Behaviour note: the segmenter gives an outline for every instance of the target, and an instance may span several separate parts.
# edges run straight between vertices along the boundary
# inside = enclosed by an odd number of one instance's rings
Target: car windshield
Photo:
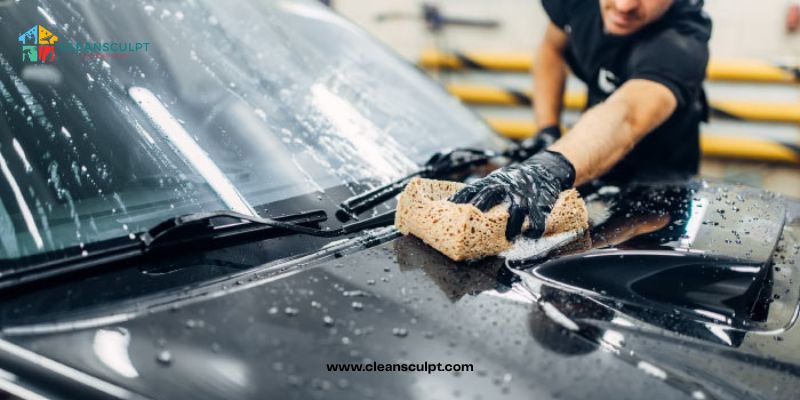
[[[201,211],[232,210],[248,214],[267,214],[262,205],[355,182],[384,183],[410,172],[435,150],[484,142],[491,135],[486,126],[422,75],[351,24],[314,1],[218,1],[214,0],[138,1],[0,1],[0,203],[0,257],[5,260],[48,253],[145,230],[168,217]]]

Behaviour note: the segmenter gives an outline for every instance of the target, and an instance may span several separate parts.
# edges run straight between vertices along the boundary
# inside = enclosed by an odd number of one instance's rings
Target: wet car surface
[[[0,46],[16,49],[16,31],[38,17],[56,21],[51,27],[65,41],[71,36],[93,38],[109,24],[132,36],[158,32],[158,52],[120,63],[62,58],[58,68],[34,68],[0,54],[0,103],[5,125],[0,125],[0,163],[3,167],[0,260],[0,389],[24,398],[354,398],[795,398],[800,386],[800,333],[797,328],[800,203],[757,190],[703,181],[594,186],[582,190],[592,217],[591,229],[545,252],[521,244],[512,257],[456,264],[412,237],[401,237],[390,225],[325,238],[277,231],[229,241],[197,240],[192,229],[173,233],[187,238],[183,246],[136,247],[137,257],[101,261],[107,240],[135,243],[156,223],[185,214],[234,209],[268,219],[311,211],[326,215],[312,226],[324,230],[386,214],[395,208],[393,199],[356,215],[342,215],[342,201],[411,173],[433,153],[448,147],[469,146],[499,150],[508,145],[440,89],[348,23],[314,2],[242,2],[223,8],[216,2],[170,2],[162,8],[139,2],[93,4],[43,1],[39,3],[3,4]],[[472,363],[472,372],[329,372],[326,363]],[[35,272],[69,257],[79,260],[37,277]],[[176,46],[194,35],[203,37],[208,47]],[[271,63],[257,57],[268,41]],[[480,176],[487,170],[475,169],[452,177]],[[79,268],[82,259],[96,260],[91,269]],[[232,37],[247,53],[231,52]],[[190,68],[176,68],[176,60],[190,60]],[[243,34],[240,20],[253,22]]]
[[[628,235],[627,230],[609,229],[620,217],[632,221],[629,208],[620,208],[588,235],[601,245],[592,251],[584,236],[536,262],[516,261],[512,270],[498,257],[467,265],[454,263],[412,237],[400,237],[389,227],[334,245],[314,256],[264,265],[245,265],[237,275],[220,274],[219,282],[127,302],[108,302],[88,308],[68,292],[61,303],[47,302],[15,312],[7,308],[31,303],[32,295],[20,294],[3,302],[5,340],[147,397],[183,398],[199,392],[210,398],[261,398],[267,394],[298,398],[335,396],[397,398],[463,397],[600,397],[640,398],[644,393],[661,398],[791,398],[798,385],[798,355],[785,350],[800,340],[795,324],[798,300],[796,260],[799,249],[797,203],[781,214],[772,212],[779,200],[752,190],[693,182],[681,187],[642,187],[615,195],[618,202],[627,195],[653,199],[663,207],[647,206],[650,217],[684,215],[688,218],[614,244],[613,234]],[[668,251],[681,253],[680,240],[688,241],[684,228],[692,221],[692,202],[713,208],[701,217],[698,238],[714,236],[705,246],[732,239],[726,221],[776,217],[760,230],[748,222],[755,241],[769,240],[776,249],[769,262],[760,264],[745,244],[739,252],[718,257],[697,247],[681,256],[660,254]],[[334,362],[443,362],[475,364],[475,373],[359,373],[327,372],[324,364]],[[182,256],[170,261],[172,269],[156,279],[169,279],[169,275],[266,251],[255,243],[208,253],[203,261]],[[123,281],[104,276],[67,284],[72,293],[81,293],[96,280],[137,285],[129,273]],[[41,323],[34,315],[50,321],[53,311],[59,314],[59,324]],[[756,215],[748,205],[774,204]],[[663,198],[676,191],[689,202]],[[141,279],[154,279],[140,269]],[[724,198],[742,199],[726,204]]]

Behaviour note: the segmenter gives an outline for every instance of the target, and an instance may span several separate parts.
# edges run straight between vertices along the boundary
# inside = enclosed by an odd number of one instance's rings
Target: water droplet
[[[323,321],[326,326],[333,326],[335,323],[334,319],[331,317],[326,315],[326,316],[323,317]]]
[[[170,365],[172,362],[172,354],[167,350],[161,350],[157,355],[156,359],[158,363],[167,366],[165,365]]]
[[[329,381],[316,378],[312,380],[311,385],[315,390],[320,390],[327,391],[332,389],[333,388],[333,384]]]
[[[408,330],[404,328],[393,328],[392,331],[393,335],[399,337],[406,337],[408,334]]]
[[[287,377],[287,381],[290,385],[295,386],[300,386],[302,383],[302,378],[296,375],[290,375]]]
[[[368,297],[369,295],[368,293],[360,290],[354,290],[350,291],[346,291],[342,293],[345,297]]]
[[[286,314],[288,316],[294,316],[298,314],[299,312],[299,310],[297,308],[287,307],[284,310],[284,314]]]
[[[698,400],[705,400],[706,398],[705,393],[699,390],[696,390],[692,392],[692,398]]]
[[[258,108],[254,110],[254,113],[262,120],[266,121],[267,117],[266,113],[262,110],[262,109]]]

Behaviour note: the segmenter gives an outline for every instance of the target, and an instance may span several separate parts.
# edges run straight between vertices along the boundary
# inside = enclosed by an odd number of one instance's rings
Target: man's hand
[[[544,150],[521,163],[508,166],[496,171],[459,191],[450,197],[450,201],[461,204],[471,203],[484,212],[502,202],[508,202],[509,219],[507,224],[506,237],[511,240],[520,234],[526,216],[530,225],[525,233],[527,237],[538,238],[544,233],[545,221],[561,192],[572,187],[575,177],[575,168],[562,154]]]
[[[561,137],[561,133],[560,129],[556,124],[542,129],[534,136],[518,143],[510,152],[511,158],[515,161],[523,161],[535,154],[545,150],[554,143]]]

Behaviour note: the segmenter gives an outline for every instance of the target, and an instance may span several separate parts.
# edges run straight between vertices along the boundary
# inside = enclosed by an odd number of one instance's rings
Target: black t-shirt
[[[603,101],[628,79],[645,79],[663,84],[673,93],[678,103],[677,109],[664,123],[651,132],[619,163],[604,178],[610,180],[625,181],[637,177],[689,176],[697,173],[700,155],[699,142],[699,123],[707,118],[707,108],[703,86],[708,58],[708,42],[711,32],[711,21],[703,11],[703,0],[677,0],[661,18],[631,35],[621,37],[605,33],[598,0],[542,0],[543,7],[553,23],[567,33],[569,42],[564,56],[573,73],[588,85],[588,108]]]

